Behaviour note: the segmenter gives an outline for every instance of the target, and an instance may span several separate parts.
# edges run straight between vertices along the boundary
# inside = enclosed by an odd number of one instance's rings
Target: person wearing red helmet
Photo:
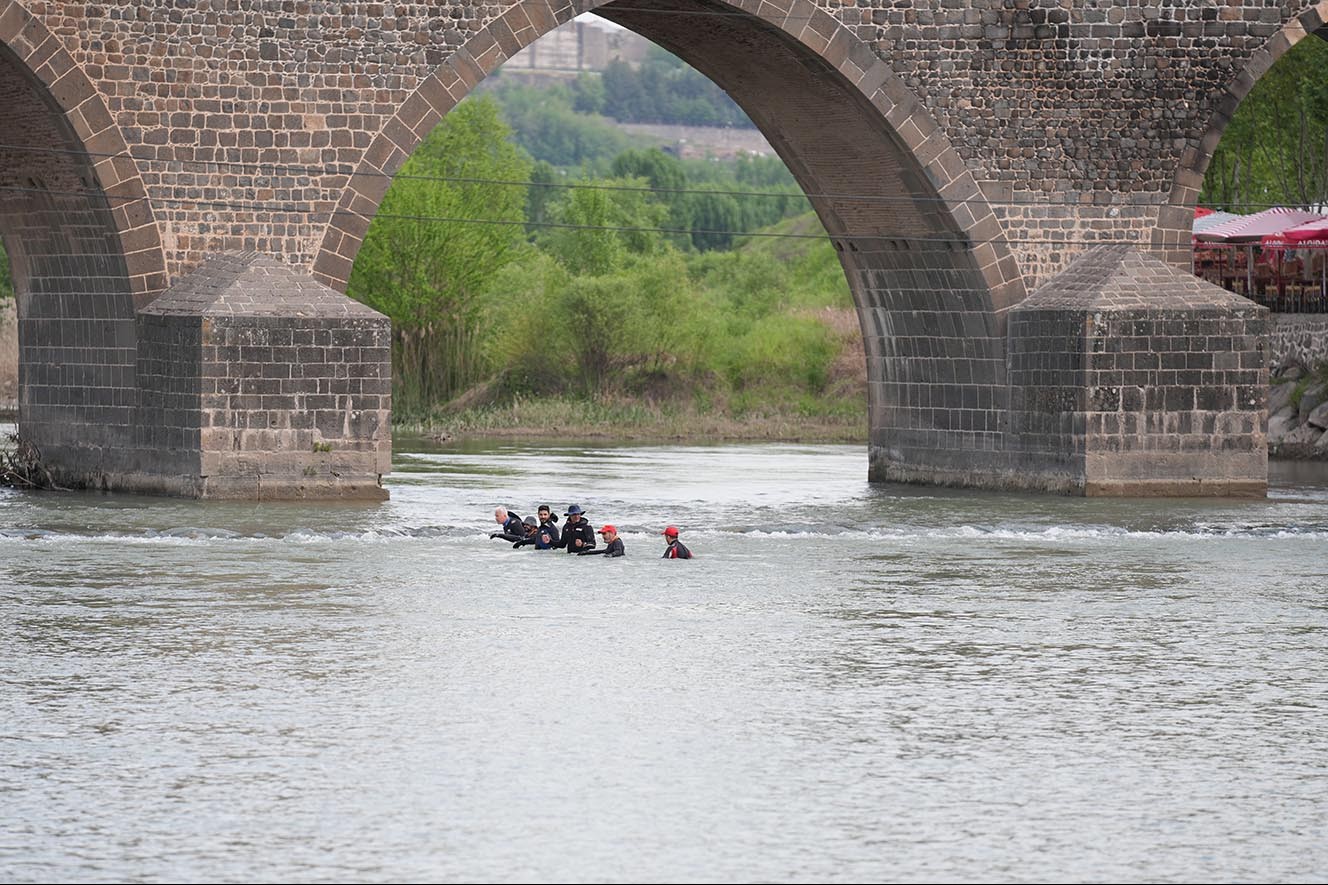
[[[611,557],[620,557],[625,556],[625,550],[623,542],[618,536],[616,527],[611,524],[606,524],[597,532],[603,536],[606,543],[606,548],[581,551],[578,555],[603,555]]]
[[[669,559],[689,559],[694,557],[691,551],[678,540],[679,530],[674,526],[668,526],[663,532],[668,544],[662,558]]]

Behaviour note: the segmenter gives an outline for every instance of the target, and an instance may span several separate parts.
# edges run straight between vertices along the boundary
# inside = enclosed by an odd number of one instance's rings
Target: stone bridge
[[[0,0],[0,227],[19,289],[21,426],[67,484],[212,497],[377,496],[390,459],[387,321],[341,295],[362,239],[394,173],[434,124],[509,56],[580,12],[594,10],[668,48],[717,82],[751,115],[800,181],[834,240],[859,309],[869,365],[871,478],[1104,494],[1260,494],[1266,485],[1263,338],[1266,313],[1187,276],[1189,221],[1209,158],[1234,108],[1276,58],[1328,22],[1328,2],[1257,0],[834,0],[655,0],[386,3],[345,0]]]

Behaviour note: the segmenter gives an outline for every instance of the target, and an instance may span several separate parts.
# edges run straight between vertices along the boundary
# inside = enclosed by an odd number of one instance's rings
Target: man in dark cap
[[[552,546],[566,549],[568,553],[574,554],[594,549],[597,545],[594,529],[584,517],[584,512],[579,505],[572,504],[565,513],[566,521],[560,539]]]
[[[538,530],[538,522],[534,516],[526,516],[523,521],[522,527],[524,535],[522,539],[515,541],[512,545],[514,549],[522,546],[526,544],[532,544],[536,542],[536,534]]]

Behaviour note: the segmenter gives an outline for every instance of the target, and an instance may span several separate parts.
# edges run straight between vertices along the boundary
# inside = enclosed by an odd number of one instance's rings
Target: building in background
[[[583,21],[579,20],[548,33],[504,63],[503,74],[533,74],[557,77],[604,70],[612,60],[620,60],[635,67],[645,58],[649,45],[648,41],[631,31],[616,27],[592,16]]]

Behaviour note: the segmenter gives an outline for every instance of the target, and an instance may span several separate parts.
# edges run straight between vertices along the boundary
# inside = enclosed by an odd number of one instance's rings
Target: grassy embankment
[[[594,281],[576,280],[573,309],[592,311],[587,320],[559,330],[557,319],[569,306],[558,300],[558,269],[543,259],[512,269],[505,284],[515,300],[492,317],[495,363],[506,367],[443,406],[397,415],[396,431],[449,439],[480,436],[652,440],[751,440],[861,443],[866,437],[866,377],[862,338],[843,274],[831,245],[822,239],[752,239],[730,252],[643,257],[630,272]],[[585,362],[586,328],[606,326],[602,375],[577,388],[577,371],[560,368]],[[773,226],[772,232],[802,234],[821,230],[813,217],[805,214]],[[545,391],[530,375],[552,377]],[[607,318],[593,312],[606,303],[614,307]],[[553,300],[555,306],[541,315],[540,306]]]

